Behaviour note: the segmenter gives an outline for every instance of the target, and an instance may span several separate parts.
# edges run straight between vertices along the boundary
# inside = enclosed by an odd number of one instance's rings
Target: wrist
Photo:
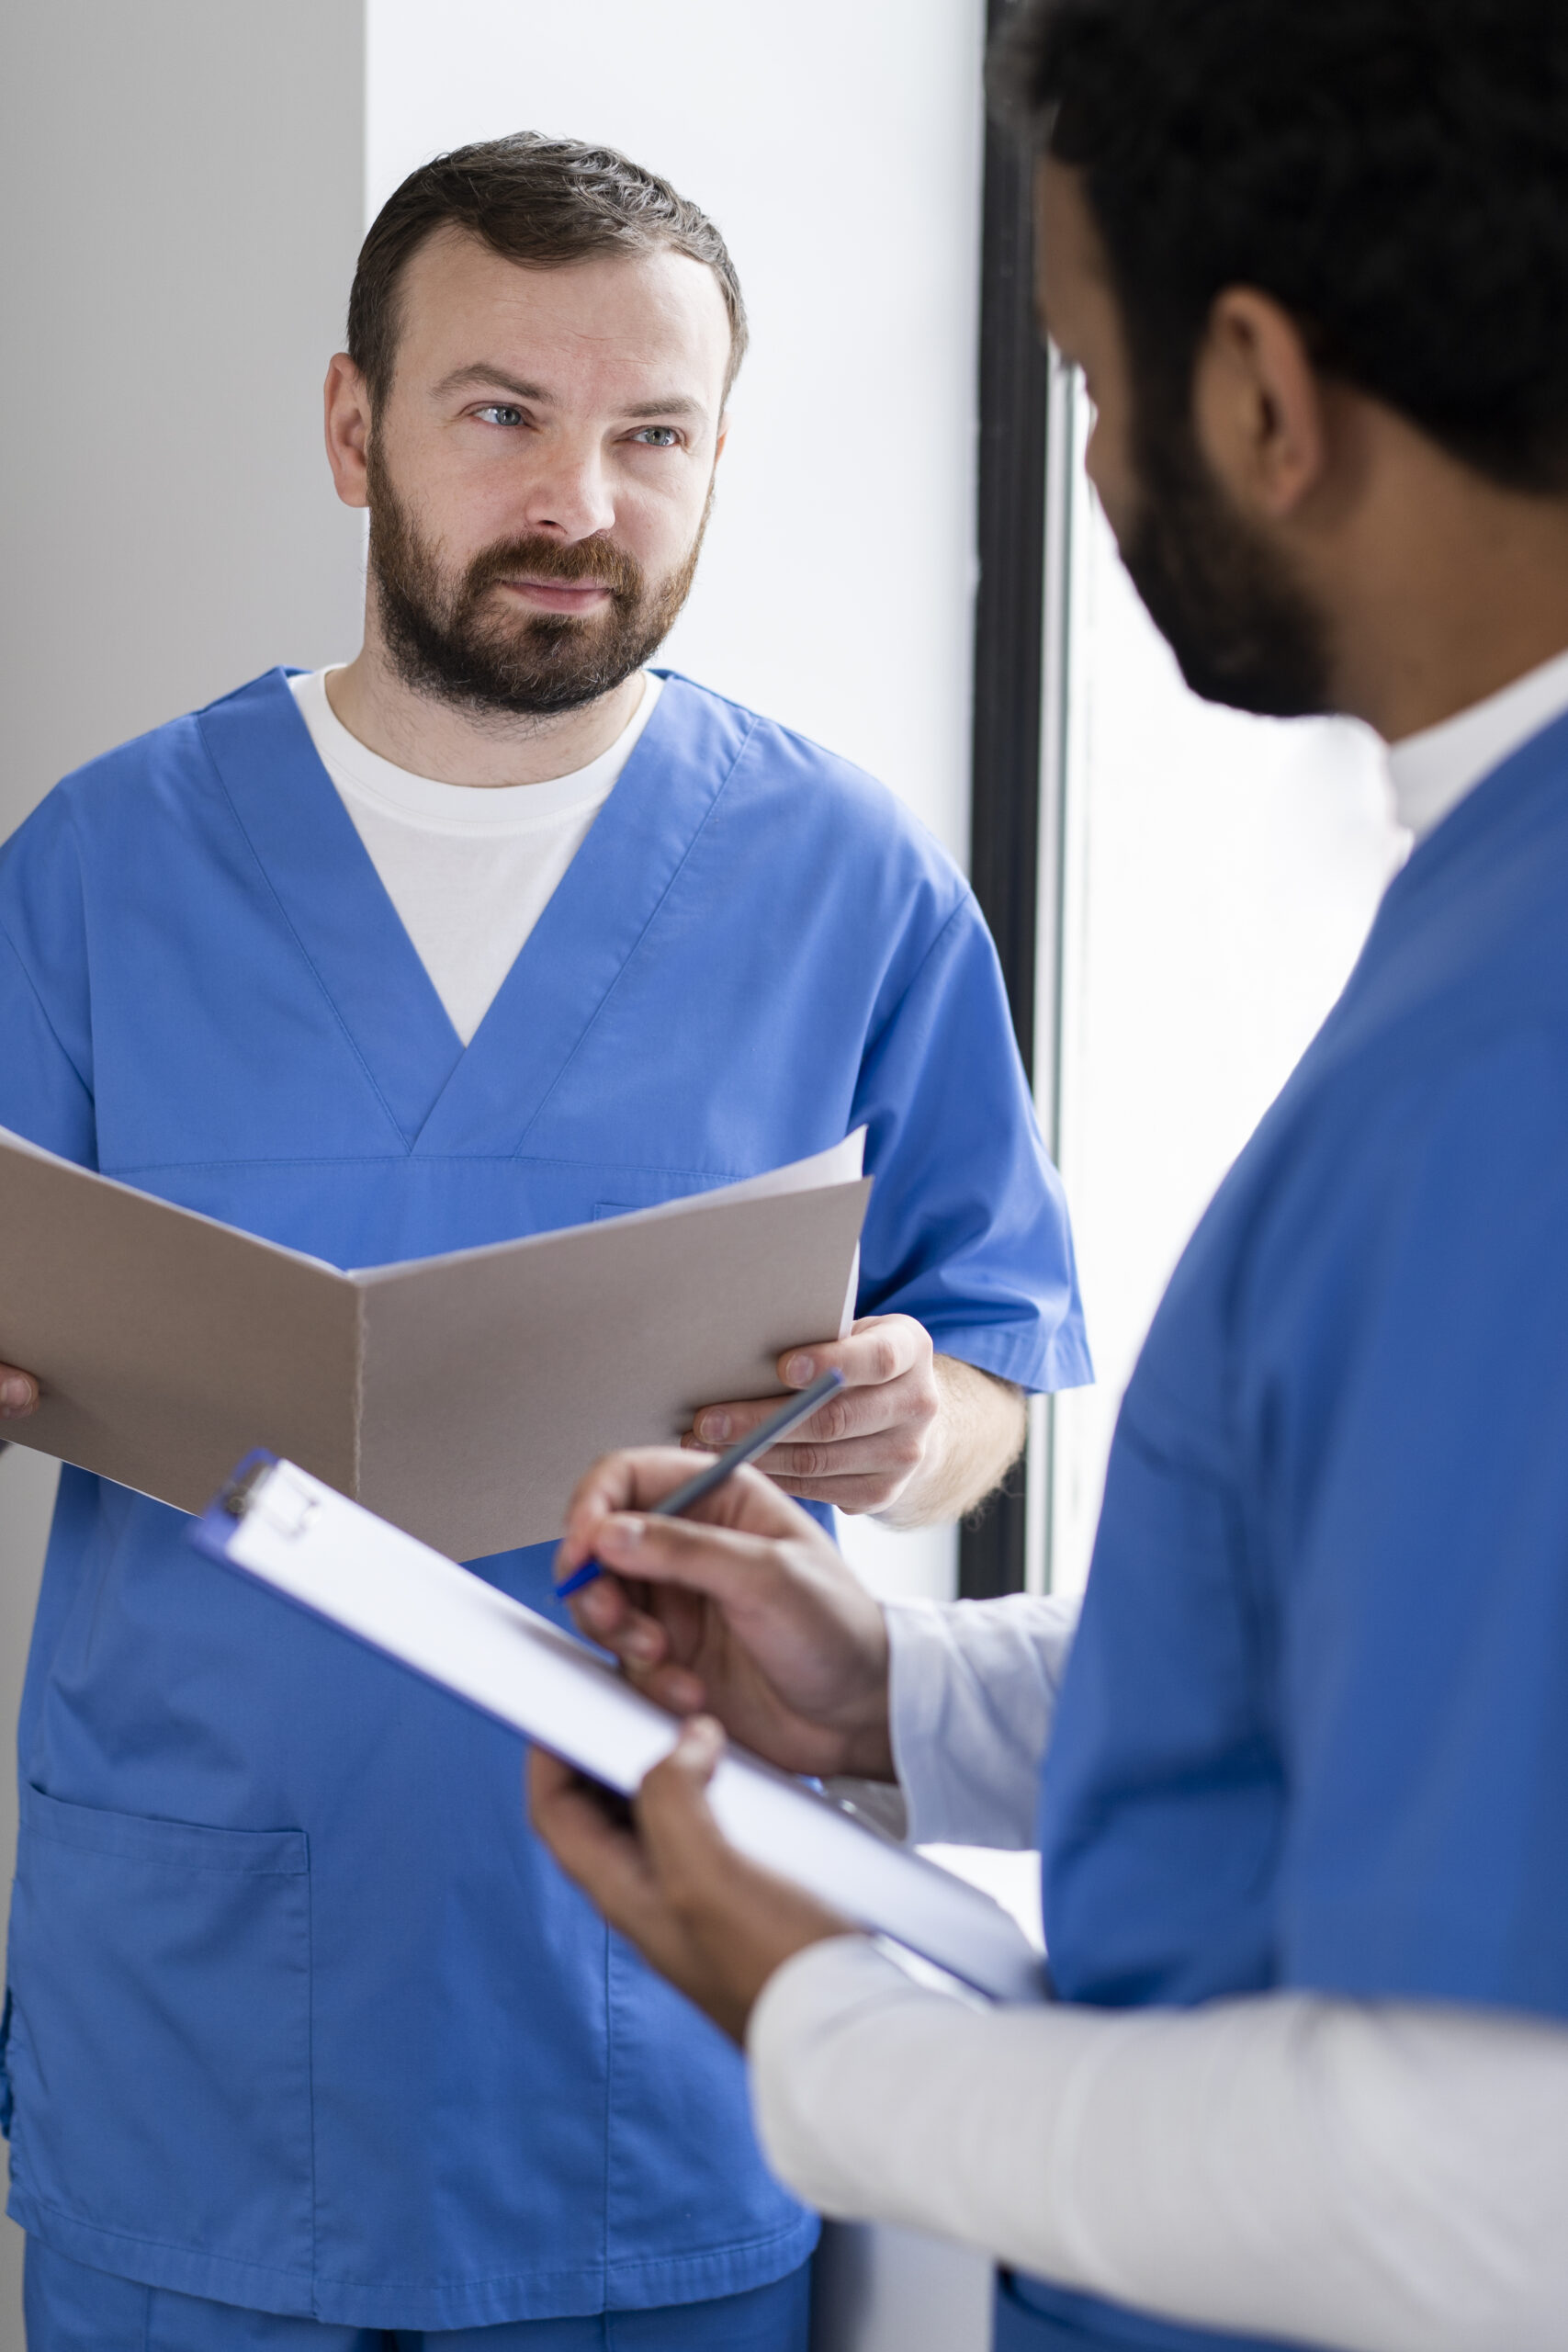
[[[890,1705],[891,1643],[885,1609],[867,1595],[863,1604],[867,1609],[860,1689],[854,1701],[842,1710],[838,1726],[841,1742],[841,1759],[836,1770],[843,1776],[863,1780],[897,1781],[892,1743]]]
[[[890,1726],[886,1716],[880,1724],[846,1736],[835,1777],[897,1784],[897,1778],[892,1747]]]

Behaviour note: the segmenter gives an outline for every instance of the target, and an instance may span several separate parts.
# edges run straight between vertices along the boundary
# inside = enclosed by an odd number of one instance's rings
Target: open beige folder
[[[0,1359],[38,1375],[44,1399],[31,1419],[6,1424],[5,1435],[190,1511],[200,1510],[243,1453],[256,1446],[282,1454],[446,1555],[471,1558],[555,1535],[576,1477],[608,1447],[672,1439],[704,1403],[779,1394],[775,1360],[787,1348],[840,1335],[852,1313],[858,1239],[870,1185],[861,1175],[863,1136],[769,1175],[619,1217],[434,1258],[347,1272],[81,1169],[0,1128]]]

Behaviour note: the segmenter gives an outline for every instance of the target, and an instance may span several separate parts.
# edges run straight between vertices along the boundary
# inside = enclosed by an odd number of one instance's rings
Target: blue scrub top
[[[464,1051],[276,673],[83,770],[54,791],[0,855],[0,1122],[104,1172],[347,1268],[483,1243],[692,1193],[818,1150],[863,1122],[875,1184],[864,1236],[860,1309],[915,1315],[942,1350],[1032,1388],[1089,1378],[1065,1210],[1033,1122],[992,949],[963,878],[888,794],[841,761],[676,676],[468,1051]],[[19,1730],[23,1823],[11,1936],[8,2038],[14,2217],[65,2256],[158,2287],[355,2326],[436,2330],[728,2295],[785,2274],[809,2252],[817,2224],[770,2179],[753,2144],[738,2054],[606,1930],[535,1845],[522,1817],[518,1743],[501,1729],[199,1557],[178,1513],[68,1469],[49,1555]],[[549,1609],[548,1546],[480,1563],[502,1589]]]
[[[1053,1975],[1065,1997],[1106,2006],[1180,2005],[1282,1987],[1350,1997],[1462,2003],[1568,2018],[1568,720],[1560,721],[1494,772],[1418,848],[1390,888],[1344,995],[1205,1215],[1157,1313],[1118,1422],[1091,1578],[1044,1772],[1043,1899]],[[1182,2347],[1237,2343],[1021,2285],[1077,2341]]]

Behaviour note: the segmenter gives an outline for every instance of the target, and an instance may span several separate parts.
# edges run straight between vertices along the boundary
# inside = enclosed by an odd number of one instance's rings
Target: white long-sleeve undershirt
[[[756,2007],[749,2041],[757,2125],[773,2167],[799,2196],[830,2214],[905,2223],[958,2237],[1019,2270],[1190,2324],[1372,2352],[1559,2352],[1568,2336],[1568,2029],[1551,2021],[1470,2009],[1281,1994],[1217,2002],[1193,2011],[984,2008],[917,1984],[862,1937],[815,1946],[777,1972]],[[1021,1599],[947,1608],[891,1609],[893,1743],[914,1840],[1022,1845],[1032,1838],[1038,1775],[1073,1624],[1066,1604]]]

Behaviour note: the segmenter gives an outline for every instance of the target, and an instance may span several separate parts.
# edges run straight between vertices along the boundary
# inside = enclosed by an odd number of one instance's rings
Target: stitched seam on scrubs
[[[53,1844],[64,1850],[94,1853],[107,1859],[130,1861],[184,1872],[191,1870],[229,1876],[245,1877],[309,1878],[309,1862],[301,1869],[271,1866],[258,1867],[243,1863],[205,1862],[183,1856],[167,1858],[122,1845],[93,1842],[85,1838],[58,1836],[33,1820],[27,1824],[28,1835],[36,1840]],[[170,1824],[171,1827],[181,1828],[188,1825]],[[288,1831],[286,1835],[304,1835]]]
[[[664,2253],[622,2257],[606,2266],[612,2274],[644,2270],[732,2255],[763,2251],[772,2245],[787,2242],[799,2233],[804,2220],[810,2220],[804,2211],[785,2226],[759,2236],[728,2241],[692,2248],[673,2255]]]
[[[605,2025],[605,2053],[604,2150],[602,2193],[602,2222],[600,2266],[602,2281],[607,2280],[610,2268],[609,2250],[611,2176],[611,2146],[613,2124],[613,2083],[615,2054],[614,2035],[611,1940],[607,1928],[604,1934],[603,1972]],[[606,2292],[602,2283],[601,2295]]]
[[[305,1890],[307,1973],[306,1988],[306,2077],[308,2104],[310,2182],[310,2272],[313,2307],[315,2302],[320,2236],[319,2228],[317,2143],[314,2090],[314,2013],[313,1878],[309,1869],[309,1845],[307,1840]]]
[[[266,892],[288,935],[293,941],[332,1018],[396,1136],[408,1152],[412,1139],[405,1136],[332,994],[299,933],[246,828],[205,733],[202,714],[197,714],[195,722],[208,763]]]
[[[938,952],[961,918],[972,910],[977,923],[985,930],[984,919],[970,889],[964,884],[956,903],[933,937],[919,965],[880,1023],[863,1041],[862,1067],[876,1051],[920,984]]]
[[[311,2281],[310,2269],[287,2268],[254,2262],[231,2255],[213,2256],[209,2248],[118,2229],[46,2199],[31,2188],[19,2193],[17,2201],[102,2238],[130,2245],[144,2245],[204,2261],[215,2261],[226,2268],[307,2285]]]
[[[219,1159],[185,1159],[158,1163],[116,1163],[98,1171],[125,1182],[139,1176],[186,1171],[218,1172],[237,1169],[329,1168],[360,1166],[377,1168],[399,1163],[407,1156],[400,1151],[376,1154],[280,1155],[276,1158],[226,1158]],[[702,1184],[716,1187],[751,1179],[757,1172],[754,1168],[680,1167],[660,1163],[614,1163],[596,1160],[576,1160],[558,1156],[528,1154],[527,1165],[541,1169],[559,1169],[570,1173],[614,1171],[616,1178],[645,1176],[697,1180]],[[499,1153],[450,1153],[421,1155],[422,1166],[481,1165],[512,1166],[521,1155],[510,1151]]]
[[[92,1089],[60,1035],[42,994],[17,944],[4,922],[0,921],[0,933],[16,961],[17,967],[36,1002],[42,1020],[67,1066],[76,1079],[89,1104],[96,1108],[96,1100]]]
[[[317,2282],[321,2288],[364,2288],[435,2291],[503,2286],[558,2277],[576,2278],[587,2277],[589,2266],[583,2263],[546,2266],[530,2263],[525,2269],[424,2277],[407,2277],[379,2273],[371,2278],[342,2273],[322,2274]],[[765,2252],[772,2246],[788,2244],[810,2225],[812,2216],[804,2210],[788,2223],[761,2235],[727,2240],[671,2254],[662,2251],[626,2256],[600,2267],[608,2276],[683,2267],[716,2259]]]
[[[695,831],[601,999],[564,1063],[560,1066],[525,1128],[512,1158],[522,1159],[526,1139],[539,1123],[552,1099],[584,1050],[617,990],[621,988],[644,943],[697,849],[730,786],[737,771],[761,723],[755,714],[747,714],[747,728],[729,767],[714,794]]]

